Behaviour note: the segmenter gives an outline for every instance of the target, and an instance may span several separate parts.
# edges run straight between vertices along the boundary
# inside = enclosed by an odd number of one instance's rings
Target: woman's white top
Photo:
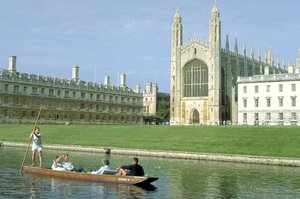
[[[74,167],[72,163],[70,162],[62,162],[61,165],[62,167],[69,171],[73,169],[74,169]]]
[[[107,165],[103,166],[99,169],[99,170],[91,172],[91,174],[103,174],[104,171],[111,170],[111,168]]]

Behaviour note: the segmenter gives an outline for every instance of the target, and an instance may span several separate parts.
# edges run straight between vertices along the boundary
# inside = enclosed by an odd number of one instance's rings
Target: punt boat
[[[76,172],[68,171],[56,171],[51,169],[36,167],[32,167],[24,166],[23,169],[24,172],[29,174],[33,174],[43,176],[48,176],[65,179],[76,180],[95,182],[110,183],[123,184],[139,186],[141,187],[149,185],[158,179],[157,177],[135,176],[123,176],[115,175],[116,171],[105,171],[104,174],[93,174]]]

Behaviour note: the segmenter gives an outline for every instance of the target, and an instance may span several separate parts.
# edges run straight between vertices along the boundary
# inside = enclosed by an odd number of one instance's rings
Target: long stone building
[[[72,79],[67,79],[31,74],[17,72],[16,67],[16,57],[12,55],[9,59],[9,65],[7,70],[0,70],[0,123],[14,122],[25,123],[34,121],[43,98],[45,98],[43,105],[43,110],[41,114],[41,122],[48,123],[66,123],[111,124],[142,124],[143,120],[143,97],[142,93],[137,92],[126,86],[126,75],[123,73],[120,74],[120,85],[116,86],[110,84],[110,77],[105,75],[103,84],[83,81],[79,80],[79,67],[75,64],[72,69]]]
[[[170,98],[170,124],[176,125],[187,124],[220,124],[226,121],[230,121],[230,123],[237,124],[238,119],[237,114],[237,76],[243,76],[241,77],[263,74],[265,66],[269,66],[269,70],[270,74],[278,74],[285,71],[285,64],[281,65],[278,58],[275,66],[273,53],[270,48],[264,55],[264,60],[262,59],[260,49],[258,49],[257,58],[254,58],[254,51],[252,46],[249,55],[246,54],[246,47],[243,45],[242,53],[239,54],[237,40],[235,41],[234,50],[232,51],[229,46],[228,35],[226,39],[225,48],[221,47],[221,21],[219,11],[215,0],[211,13],[209,23],[209,41],[207,42],[193,37],[183,44],[183,29],[182,20],[178,8],[173,18],[172,31],[171,51]]]

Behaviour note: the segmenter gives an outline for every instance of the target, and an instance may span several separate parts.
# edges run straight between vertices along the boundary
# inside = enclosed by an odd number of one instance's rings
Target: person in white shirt
[[[65,161],[61,162],[61,166],[67,170],[69,171],[73,171],[74,167],[73,165],[69,160],[69,155],[68,154],[64,154],[63,156],[63,160]]]
[[[53,161],[53,163],[51,167],[52,170],[61,171],[66,171],[66,168],[63,168],[60,162],[63,157],[64,156],[56,156],[56,157]]]
[[[68,154],[64,154],[63,156],[63,160],[65,160],[61,162],[61,166],[67,170],[68,171],[83,172],[85,172],[83,168],[76,169],[73,165],[69,160],[69,156]]]
[[[104,171],[111,170],[110,166],[109,165],[109,160],[104,159],[103,161],[102,159],[102,162],[103,166],[101,167],[96,171],[92,171],[91,174],[103,174]]]
[[[35,156],[37,150],[39,154],[39,157],[40,165],[38,166],[42,167],[42,162],[43,160],[42,155],[42,151],[43,149],[41,135],[40,128],[39,127],[35,128],[33,132],[31,134],[29,138],[30,141],[32,138],[32,165],[30,166],[34,167],[35,165]]]

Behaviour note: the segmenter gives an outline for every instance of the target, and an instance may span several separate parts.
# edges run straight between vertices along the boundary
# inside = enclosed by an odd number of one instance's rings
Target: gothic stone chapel
[[[237,91],[236,86],[237,76],[250,76],[262,74],[267,66],[270,73],[280,73],[284,71],[278,62],[275,68],[273,54],[270,48],[265,54],[265,58],[264,62],[261,60],[260,49],[258,49],[257,59],[254,59],[253,47],[251,47],[250,57],[247,57],[246,52],[245,45],[243,45],[243,52],[239,55],[237,41],[235,41],[235,47],[233,52],[229,48],[228,35],[226,39],[225,49],[221,47],[221,23],[219,11],[215,0],[211,14],[209,24],[209,43],[200,40],[195,37],[190,39],[183,46],[183,31],[182,20],[178,8],[173,19],[172,29],[171,66],[171,70],[170,125],[200,124],[217,125],[229,120],[233,124],[237,124]]]

